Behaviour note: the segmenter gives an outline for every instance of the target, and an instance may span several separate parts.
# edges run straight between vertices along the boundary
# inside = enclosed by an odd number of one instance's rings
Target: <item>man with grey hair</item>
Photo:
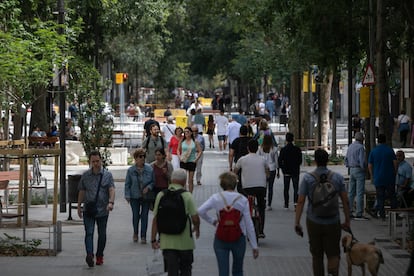
[[[349,169],[349,181],[348,194],[350,205],[351,214],[351,218],[358,220],[368,220],[368,218],[363,215],[363,207],[365,188],[366,161],[365,150],[363,143],[364,139],[364,135],[360,132],[355,132],[355,141],[349,145],[345,159],[345,164]],[[356,195],[356,216],[353,212],[354,208],[354,199]]]
[[[169,275],[192,275],[193,252],[195,245],[192,233],[192,230],[195,234],[195,238],[199,238],[199,233],[200,219],[197,213],[197,208],[191,193],[187,191],[183,191],[187,180],[187,173],[184,169],[179,169],[173,170],[171,178],[171,183],[168,188],[168,192],[161,192],[157,195],[154,207],[151,237],[151,244],[153,249],[161,248],[163,252],[165,267]],[[167,195],[169,191],[174,192],[181,196],[184,203],[185,210],[188,217],[184,230],[178,234],[159,233],[159,229],[158,225],[157,216],[160,211],[159,209],[161,198]],[[171,220],[179,220],[177,213],[177,217],[171,215]]]

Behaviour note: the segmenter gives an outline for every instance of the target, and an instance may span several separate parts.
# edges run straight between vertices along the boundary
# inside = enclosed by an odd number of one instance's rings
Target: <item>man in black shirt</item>
[[[150,117],[147,121],[146,120],[144,124],[144,128],[142,140],[143,142],[145,138],[151,136],[151,125],[156,124],[158,127],[159,130],[160,128],[159,122],[154,119],[154,112],[150,112]]]
[[[233,164],[237,162],[239,158],[247,154],[248,154],[248,141],[252,138],[247,136],[248,132],[248,129],[246,125],[242,125],[240,128],[239,133],[240,131],[240,136],[233,141],[230,146],[229,153],[229,167],[231,172],[233,168]],[[239,176],[239,181],[237,186],[237,190],[240,192],[242,191],[241,180],[241,169],[238,174]]]
[[[288,210],[289,202],[289,194],[290,180],[292,179],[293,186],[294,192],[294,205],[296,209],[296,207],[298,196],[298,190],[300,170],[300,166],[302,162],[302,154],[301,149],[293,144],[294,136],[292,133],[286,133],[286,144],[281,150],[278,159],[279,166],[282,170],[284,177],[284,208]]]

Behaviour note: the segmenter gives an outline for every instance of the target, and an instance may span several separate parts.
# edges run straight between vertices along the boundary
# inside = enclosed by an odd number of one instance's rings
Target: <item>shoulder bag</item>
[[[103,176],[103,172],[100,177],[100,178],[96,195],[94,201],[86,202],[84,205],[84,215],[90,217],[94,217],[97,215],[98,211],[97,206],[97,202],[101,184]]]

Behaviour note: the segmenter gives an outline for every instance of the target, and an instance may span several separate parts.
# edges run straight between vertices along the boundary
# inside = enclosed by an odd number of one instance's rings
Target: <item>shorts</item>
[[[214,130],[212,129],[208,129],[207,132],[208,135],[213,135],[214,134]]]
[[[217,136],[219,141],[225,141],[226,139],[226,135],[219,135]]]
[[[321,257],[325,253],[327,257],[340,256],[340,247],[341,229],[340,222],[333,224],[319,224],[307,219],[306,221],[308,234],[309,238],[310,251],[313,256],[317,256]]]
[[[182,168],[188,171],[195,171],[196,169],[196,163],[194,162],[181,162],[180,160],[180,168]]]

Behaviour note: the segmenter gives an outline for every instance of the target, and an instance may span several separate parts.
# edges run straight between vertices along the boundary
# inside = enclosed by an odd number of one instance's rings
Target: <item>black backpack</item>
[[[186,191],[184,189],[174,190],[166,189],[162,191],[163,195],[160,199],[157,212],[157,224],[159,233],[172,234],[181,234],[185,230],[186,224],[189,219],[189,217],[186,212],[185,207],[184,200],[181,194]],[[191,221],[190,223],[190,236],[191,234]]]
[[[315,172],[309,173],[317,180],[311,191],[312,195],[312,201],[311,199],[313,213],[319,217],[330,217],[334,216],[338,213],[339,207],[338,196],[338,192],[333,184],[331,180],[334,172],[330,171],[326,174],[319,175]]]

